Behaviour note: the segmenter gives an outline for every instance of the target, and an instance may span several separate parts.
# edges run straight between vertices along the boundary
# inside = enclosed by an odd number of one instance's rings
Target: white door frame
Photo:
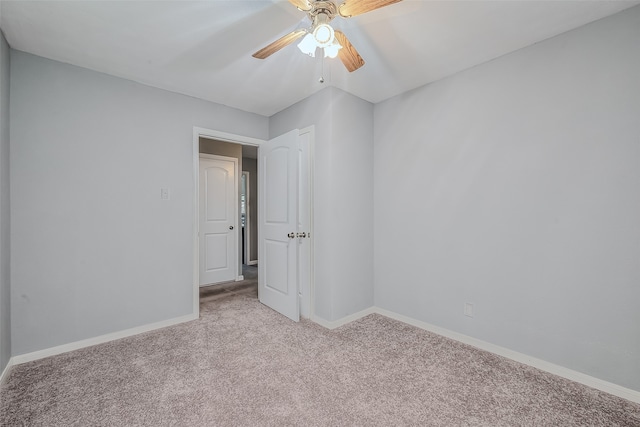
[[[299,271],[299,291],[300,299],[299,304],[301,317],[312,319],[316,317],[313,309],[315,300],[314,295],[315,290],[314,281],[314,241],[315,233],[313,228],[314,220],[314,191],[314,155],[313,157],[315,140],[314,126],[310,126],[306,128],[300,129],[299,134],[301,138],[304,134],[308,136],[307,158],[306,171],[308,203],[308,215],[307,219],[308,239],[305,239],[308,244],[300,247],[299,256],[305,256],[308,260],[308,269],[306,281]]]
[[[265,142],[265,140],[199,127],[194,127],[192,137],[192,161],[193,172],[192,176],[194,187],[192,207],[194,212],[193,233],[193,312],[195,317],[199,317],[199,207],[199,138],[205,138],[244,145],[259,146]],[[311,254],[309,277],[310,290],[309,294],[303,303],[309,308],[309,319],[314,319],[314,275],[313,240],[311,240],[310,250]],[[310,182],[309,189],[310,213],[311,217],[309,231],[315,236],[313,229],[313,164],[314,140],[312,136],[309,153],[309,176]],[[300,134],[307,133],[314,134],[314,128],[311,126],[300,130]]]

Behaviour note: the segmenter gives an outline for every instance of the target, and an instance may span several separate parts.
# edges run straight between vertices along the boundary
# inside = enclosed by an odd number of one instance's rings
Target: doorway
[[[242,173],[237,173],[238,203],[237,215],[238,223],[238,245],[237,249],[238,263],[237,279],[233,282],[224,282],[216,285],[218,294],[240,292],[244,291],[243,286],[258,281],[258,266],[262,267],[258,258],[259,216],[258,189],[259,185],[258,148],[267,141],[200,128],[193,128],[194,175],[197,195],[199,191],[199,167],[200,141],[204,140],[209,141],[213,140],[249,152],[253,151],[253,155],[239,155],[239,171],[246,172],[243,186]],[[302,144],[300,177],[306,177],[297,190],[300,201],[309,204],[300,210],[308,213],[308,217],[302,218],[300,224],[310,236],[312,223],[311,218],[312,204],[311,166],[313,127],[299,131]],[[305,241],[304,250],[298,250],[301,256],[294,286],[298,289],[297,295],[301,316],[308,318],[312,317],[312,246],[309,241]],[[200,281],[199,277],[200,263],[200,239],[199,220],[200,210],[197,196],[195,200],[194,259],[194,296],[193,301],[194,313],[200,313]],[[255,168],[251,167],[250,163],[255,163]],[[241,204],[244,195],[244,206]],[[244,221],[244,227],[240,228]],[[244,234],[244,246],[242,237]]]
[[[224,297],[239,290],[257,295],[257,250],[252,259],[251,247],[257,247],[256,243],[250,241],[256,238],[251,227],[254,195],[250,193],[251,175],[257,179],[256,167],[257,147],[209,138],[200,137],[198,142],[199,160],[199,286],[200,303]],[[247,264],[249,260],[253,260],[252,265]]]
[[[243,170],[241,178],[240,202],[241,216],[241,222],[243,237],[242,263],[246,266],[256,266],[258,263],[258,184],[257,161],[257,147],[251,147],[243,146]]]

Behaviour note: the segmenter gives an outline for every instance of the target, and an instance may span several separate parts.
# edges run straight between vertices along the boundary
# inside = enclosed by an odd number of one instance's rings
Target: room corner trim
[[[9,375],[12,367],[15,363],[13,358],[10,358],[1,374],[0,375],[0,387],[2,387],[5,383],[5,382]]]
[[[178,324],[198,319],[200,317],[195,314],[191,314],[179,317],[124,330],[90,338],[61,345],[45,349],[19,355],[11,357],[12,365],[16,365],[45,358],[79,349],[88,347],[120,339]]]
[[[376,307],[370,307],[350,315],[342,318],[335,321],[328,321],[322,318],[312,314],[311,320],[316,323],[328,329],[334,329],[359,319],[368,315],[376,312]]]
[[[574,370],[539,359],[462,334],[424,322],[377,307],[375,307],[370,311],[419,328],[472,346],[487,351],[564,378],[599,390],[625,399],[636,403],[640,403],[640,391],[634,390],[590,376]]]

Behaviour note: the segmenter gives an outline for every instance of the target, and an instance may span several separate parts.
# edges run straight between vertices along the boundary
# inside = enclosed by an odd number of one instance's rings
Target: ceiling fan
[[[264,59],[304,36],[298,47],[304,53],[314,57],[317,48],[323,48],[324,56],[334,58],[338,56],[349,72],[353,72],[364,65],[364,61],[357,51],[341,31],[333,29],[329,24],[336,16],[347,18],[358,15],[396,3],[402,0],[346,0],[338,5],[332,0],[288,0],[301,11],[306,13],[312,23],[310,29],[298,29],[282,37],[251,55],[259,59]]]

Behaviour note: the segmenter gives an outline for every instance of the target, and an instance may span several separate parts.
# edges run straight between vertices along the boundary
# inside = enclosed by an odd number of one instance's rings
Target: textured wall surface
[[[375,105],[375,302],[380,307],[640,391],[640,311],[637,306],[640,296],[640,104],[640,7],[636,7],[397,97]],[[463,316],[465,301],[474,304],[474,318]]]
[[[0,373],[4,370],[11,356],[11,311],[10,288],[10,158],[10,124],[9,106],[10,94],[10,59],[9,48],[4,37],[0,31]]]
[[[11,50],[11,127],[12,257],[12,306],[13,354],[17,355],[108,333],[191,314],[193,299],[193,217],[194,192],[192,138],[194,126],[265,139],[268,135],[268,118],[142,85],[137,83]],[[170,188],[170,200],[160,200],[160,188]]]

